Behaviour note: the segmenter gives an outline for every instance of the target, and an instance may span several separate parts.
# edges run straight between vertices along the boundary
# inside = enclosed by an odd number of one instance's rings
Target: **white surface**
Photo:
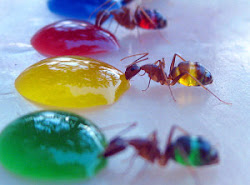
[[[95,109],[81,110],[72,110],[92,120],[101,127],[105,125],[137,121],[140,125],[125,136],[146,136],[155,129],[158,129],[160,143],[163,148],[170,128],[173,124],[177,124],[194,134],[202,135],[216,145],[220,153],[221,161],[219,165],[197,169],[196,171],[202,185],[245,185],[250,184],[250,137],[249,110],[250,52],[250,16],[249,12],[250,6],[250,0],[227,0],[199,1],[195,0],[169,1],[160,1],[149,7],[155,7],[168,18],[169,27],[161,32],[168,38],[168,44],[159,36],[157,32],[140,30],[142,43],[140,43],[135,31],[131,31],[119,28],[116,35],[121,45],[121,50],[116,53],[98,55],[93,57],[109,63],[124,71],[126,66],[129,62],[121,63],[120,59],[128,55],[147,51],[151,52],[149,63],[165,57],[168,66],[174,53],[180,53],[185,59],[202,63],[213,75],[214,83],[207,87],[224,100],[232,102],[232,106],[224,105],[206,91],[199,87],[186,87],[178,84],[172,88],[178,103],[175,103],[171,97],[168,88],[152,81],[150,89],[145,92],[140,91],[146,88],[148,81],[148,77],[136,77],[131,81],[132,87],[116,104]],[[28,66],[45,58],[29,47],[30,38],[37,30],[46,25],[62,18],[48,11],[45,0],[32,1],[28,0],[0,0],[0,81],[0,93],[6,94],[0,96],[0,130],[11,121],[22,115],[42,108],[34,105],[24,99],[14,90],[14,79]],[[164,185],[191,185],[195,183],[193,178],[185,167],[172,162],[165,168],[161,168],[156,165],[148,165],[140,175],[136,175],[144,165],[144,161],[139,158],[127,174],[121,174],[128,166],[128,159],[132,154],[132,150],[127,151],[110,159],[107,168],[95,177],[87,181],[65,182],[37,182],[21,178],[11,174],[0,166],[0,184],[8,185],[59,184],[75,185],[82,184],[92,185],[96,184],[101,185],[151,184]],[[105,132],[109,138],[116,134],[120,129]],[[114,24],[111,30],[116,29]]]

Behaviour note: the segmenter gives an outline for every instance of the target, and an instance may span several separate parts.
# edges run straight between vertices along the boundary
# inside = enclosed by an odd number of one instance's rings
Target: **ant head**
[[[212,76],[210,72],[206,70],[204,76],[205,74],[204,81],[204,85],[207,85],[212,83],[213,81],[213,80]]]
[[[109,157],[116,154],[120,152],[126,148],[128,144],[127,141],[119,137],[115,137],[117,138],[112,139],[105,150],[103,154],[103,157]]]
[[[126,68],[125,75],[126,79],[129,80],[133,77],[140,72],[141,68],[136,64],[133,64],[131,65]]]

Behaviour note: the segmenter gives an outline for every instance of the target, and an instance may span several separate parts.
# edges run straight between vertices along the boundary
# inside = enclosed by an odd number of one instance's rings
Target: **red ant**
[[[167,25],[167,21],[160,13],[155,10],[152,10],[146,9],[138,5],[136,5],[136,9],[134,10],[131,8],[124,6],[119,9],[111,10],[112,11],[103,10],[99,11],[96,17],[95,25],[100,26],[111,16],[114,16],[114,18],[117,22],[120,25],[132,30],[133,29],[137,26],[146,29],[158,29],[165,28]],[[135,1],[133,0],[124,0],[122,4],[127,4]],[[114,3],[109,7],[111,7],[116,3]]]
[[[151,163],[157,162],[161,166],[166,166],[169,160],[172,159],[181,164],[187,166],[200,166],[216,164],[219,162],[219,156],[217,150],[206,140],[199,136],[193,136],[183,129],[181,127],[174,125],[171,129],[168,137],[166,146],[164,152],[161,152],[158,145],[157,132],[155,131],[147,138],[142,138],[124,139],[118,136],[110,141],[102,156],[106,158],[114,155],[124,150],[129,146],[133,146],[136,151],[138,156],[142,157],[147,161]],[[185,134],[178,137],[174,142],[172,141],[173,135],[176,130],[180,131]],[[126,130],[136,125],[135,123],[130,125]]]
[[[170,87],[176,84],[177,82],[183,85],[188,86],[200,86],[209,92],[214,96],[220,101],[226,104],[232,104],[222,100],[212,92],[204,86],[212,83],[213,79],[211,73],[204,67],[200,63],[196,62],[191,62],[184,59],[178,54],[174,54],[168,75],[164,72],[165,66],[165,61],[163,57],[162,60],[158,60],[152,64],[146,64],[140,67],[136,64],[146,60],[149,58],[144,58],[150,53],[140,53],[142,54],[137,54],[125,57],[121,61],[128,58],[135,56],[142,55],[142,56],[129,65],[126,69],[125,74],[126,79],[129,80],[137,74],[142,70],[146,72],[143,75],[147,73],[150,79],[147,88],[143,91],[146,91],[149,87],[151,80],[158,82],[162,85],[167,85],[169,88],[174,101],[176,101],[174,97]],[[176,55],[184,62],[180,62],[177,67],[173,66],[175,65]]]

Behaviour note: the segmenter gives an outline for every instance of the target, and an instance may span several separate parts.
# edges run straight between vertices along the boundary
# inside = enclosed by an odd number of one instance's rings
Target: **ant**
[[[214,96],[220,101],[226,104],[232,104],[222,100],[212,92],[204,86],[212,83],[213,79],[211,73],[204,67],[200,63],[196,62],[191,62],[186,60],[179,55],[174,53],[169,72],[169,76],[164,72],[165,66],[165,61],[163,57],[162,60],[158,60],[152,64],[147,64],[140,66],[137,65],[137,63],[147,60],[149,58],[144,58],[150,53],[140,53],[142,54],[137,54],[125,57],[120,61],[134,56],[143,55],[126,67],[125,76],[128,81],[132,78],[142,70],[146,72],[142,76],[147,73],[150,79],[147,88],[142,91],[146,91],[149,88],[151,80],[158,82],[162,85],[168,85],[172,98],[176,101],[173,95],[172,91],[170,87],[176,84],[177,82],[183,85],[188,86],[200,86],[209,92]],[[175,61],[177,56],[184,62],[180,62],[175,68]]]
[[[166,146],[165,151],[161,152],[158,145],[157,132],[155,131],[147,138],[142,138],[124,139],[119,136],[113,138],[109,143],[104,152],[101,156],[107,158],[112,156],[124,150],[129,146],[132,146],[136,151],[138,156],[142,157],[142,158],[151,163],[157,162],[161,166],[166,166],[170,158],[177,162],[185,166],[202,166],[215,164],[219,163],[219,156],[217,150],[207,141],[200,136],[195,136],[191,135],[181,127],[174,125],[171,129],[168,137]],[[176,130],[181,131],[185,135],[180,136],[174,141],[172,141],[173,135]],[[129,126],[126,130],[136,125],[134,123]]]
[[[122,0],[122,4],[126,5],[127,4],[131,4],[131,6],[129,7],[124,6],[119,9],[111,10],[112,11],[104,10],[100,10],[97,15],[96,18],[95,25],[100,27],[110,16],[114,16],[114,18],[118,24],[125,27],[125,28],[133,30],[137,26],[146,29],[158,29],[165,28],[167,25],[167,21],[160,13],[155,10],[152,10],[146,9],[137,4],[135,10],[133,10],[135,5],[132,3],[136,1],[137,0]],[[108,9],[112,7],[116,2],[115,1]],[[110,1],[110,0],[105,3],[105,4]]]

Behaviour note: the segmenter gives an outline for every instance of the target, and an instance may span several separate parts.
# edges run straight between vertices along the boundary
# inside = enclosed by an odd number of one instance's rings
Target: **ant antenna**
[[[137,122],[135,122],[131,124],[126,128],[119,132],[117,133],[119,134],[115,134],[117,135],[112,138],[116,138],[123,134],[124,134],[132,129],[136,126],[137,126]]]
[[[109,10],[110,8],[116,4],[118,3],[116,2],[112,3],[108,8],[106,8],[105,12]],[[104,11],[101,15],[101,16],[97,25],[99,25],[101,20],[102,20],[104,16]]]
[[[96,11],[104,6],[112,1],[113,0],[107,0],[107,1],[103,3],[99,6],[96,8],[95,9],[91,14],[90,14],[88,19],[92,19],[91,18]],[[117,2],[116,1],[116,3],[117,3]],[[110,7],[109,6],[109,8],[110,8]],[[107,7],[107,9],[108,9],[108,8]]]
[[[128,58],[140,55],[144,55],[142,56],[135,61],[142,59],[141,58],[147,57],[146,56],[150,53],[146,52],[145,53],[141,53],[132,55],[130,55],[121,59],[120,61],[122,61]]]
[[[115,129],[125,125],[125,126],[131,123],[117,123],[119,124],[114,124],[105,126],[100,128],[100,130],[103,130],[101,131],[106,130],[113,129],[114,128]]]
[[[118,133],[117,135],[121,135],[126,133],[132,129],[136,126],[137,126],[137,122],[135,122],[129,125],[129,126]]]
[[[135,64],[149,59],[148,56],[146,59],[145,57],[150,53],[147,52],[145,53],[136,54],[125,57],[120,60],[121,61],[122,61],[128,58],[140,55],[144,55],[140,57],[134,61],[134,62],[127,66],[128,67]]]

